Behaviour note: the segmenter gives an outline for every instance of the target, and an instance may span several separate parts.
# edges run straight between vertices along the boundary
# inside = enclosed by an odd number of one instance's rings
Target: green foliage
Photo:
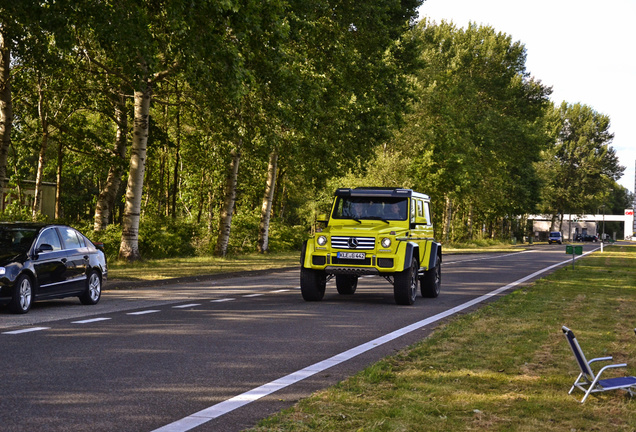
[[[598,113],[590,107],[579,103],[573,105],[563,102],[559,107],[553,106],[547,117],[548,131],[553,138],[553,145],[546,149],[539,167],[543,175],[546,186],[543,190],[543,204],[545,212],[555,215],[565,213],[578,214],[583,213],[586,209],[595,210],[609,194],[615,182],[622,174],[625,168],[619,165],[615,150],[609,146],[614,136],[609,132],[610,120],[608,116]]]
[[[145,217],[140,225],[139,240],[139,246],[143,256],[150,258],[161,258],[191,256],[195,254],[195,240],[201,236],[201,228],[194,223],[187,220],[157,217]]]
[[[93,231],[93,227],[91,223],[87,223],[82,226],[74,226],[78,229],[93,242],[103,242],[105,253],[108,261],[113,262],[117,260],[121,241],[122,229],[120,224],[109,224],[106,229],[98,232]]]
[[[278,219],[273,219],[270,226],[269,251],[273,253],[300,250],[303,242],[307,237],[307,228],[300,225],[290,225]]]
[[[545,115],[549,90],[525,71],[525,46],[492,28],[472,24],[464,30],[447,23],[415,22],[421,0],[378,2],[271,0],[143,3],[123,0],[116,4],[89,0],[37,2],[29,0],[0,6],[0,20],[11,49],[14,120],[8,166],[11,184],[35,178],[46,125],[48,145],[44,152],[43,181],[55,182],[60,174],[62,218],[72,224],[89,226],[111,169],[120,168],[122,184],[110,209],[110,227],[102,234],[109,256],[116,257],[120,239],[128,157],[116,153],[117,126],[129,134],[133,107],[123,97],[151,85],[153,98],[141,210],[140,249],[150,257],[211,253],[214,248],[230,150],[237,150],[242,156],[228,253],[255,251],[268,155],[275,149],[279,157],[269,249],[296,248],[319,214],[328,212],[334,188],[361,185],[410,187],[431,195],[437,236],[453,241],[492,237],[507,238],[523,230],[515,224],[517,214],[533,212],[541,196],[544,208],[556,212],[563,201],[571,208],[621,207],[626,191],[613,190],[612,180],[620,175],[607,131],[608,118],[573,105]],[[554,161],[572,158],[576,152],[564,143],[591,143],[576,151],[594,153],[606,162],[580,171],[587,176],[567,184]],[[30,219],[29,212],[16,203],[4,213],[5,219]],[[116,110],[125,111],[128,123],[117,121]]]
[[[9,221],[13,222],[20,221],[33,221],[31,209],[21,205],[17,200],[6,206],[4,211],[0,213],[0,220],[5,221]],[[48,217],[39,213],[36,218],[37,221],[46,221]]]

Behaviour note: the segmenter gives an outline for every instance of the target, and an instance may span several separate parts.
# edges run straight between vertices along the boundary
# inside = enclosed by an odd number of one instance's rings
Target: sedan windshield
[[[338,197],[332,216],[336,219],[352,219],[356,220],[363,219],[394,220],[406,220],[407,216],[407,199],[401,198],[354,197]]]
[[[38,232],[38,228],[10,227],[0,227],[0,250],[3,255],[15,253],[26,253],[31,246],[35,236]]]

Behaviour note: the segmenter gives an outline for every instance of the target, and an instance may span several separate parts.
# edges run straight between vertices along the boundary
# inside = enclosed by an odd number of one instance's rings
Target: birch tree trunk
[[[118,163],[113,163],[109,169],[108,176],[104,187],[100,192],[96,206],[94,221],[94,231],[100,231],[106,228],[114,207],[116,197],[121,183],[121,179],[123,171],[122,164]],[[120,99],[115,109],[116,129],[116,140],[115,144],[117,157],[119,162],[124,160],[126,155],[127,141],[126,133],[128,126],[128,120],[125,108],[125,103],[124,96],[120,94]]]
[[[452,200],[447,195],[445,198],[446,203],[445,208],[445,220],[443,232],[443,237],[446,244],[449,240],[451,226],[452,218]]]
[[[229,242],[231,228],[231,224],[236,196],[237,183],[240,159],[240,155],[239,151],[234,149],[231,152],[232,159],[228,171],[225,188],[225,198],[223,207],[221,211],[219,222],[219,229],[215,252],[216,256],[226,256]],[[243,141],[241,137],[239,144]]]
[[[38,160],[38,164],[35,183],[35,190],[32,211],[32,216],[35,221],[38,213],[41,209],[41,189],[45,156],[48,145],[48,140],[49,136],[47,115],[44,100],[42,85],[41,81],[39,81],[38,88],[38,112],[42,129],[42,133],[40,149]]]
[[[278,153],[277,150],[271,152],[269,160],[265,192],[263,198],[259,228],[258,242],[257,249],[259,253],[264,253],[268,251],[269,226],[271,217],[272,205],[274,196],[276,177]]]
[[[8,152],[11,142],[11,133],[13,116],[12,109],[12,102],[10,74],[10,49],[0,27],[0,141],[0,185],[4,186],[4,181],[7,176],[7,166]]]
[[[61,139],[58,144],[57,162],[56,177],[56,184],[55,207],[55,219],[60,219],[63,215],[62,216],[61,197],[61,188],[63,165],[63,144]]]
[[[122,238],[118,258],[129,262],[139,260],[141,257],[138,245],[138,240],[141,205],[149,125],[149,113],[152,89],[148,84],[143,91],[135,91],[134,98],[134,122],[129,174],[126,192],[126,199],[122,224]]]

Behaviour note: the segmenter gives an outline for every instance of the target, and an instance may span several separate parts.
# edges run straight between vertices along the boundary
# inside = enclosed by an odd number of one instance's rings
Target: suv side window
[[[416,201],[415,199],[411,199],[410,206],[410,221],[411,223],[415,223],[416,211]]]
[[[60,241],[55,228],[48,228],[41,233],[36,245],[36,249],[40,248],[41,244],[46,244],[51,245],[54,251],[61,250],[62,248]]]
[[[427,223],[428,226],[432,226],[433,222],[431,217],[430,208],[430,203],[428,202],[424,202],[424,212],[425,212],[424,216],[426,217]]]

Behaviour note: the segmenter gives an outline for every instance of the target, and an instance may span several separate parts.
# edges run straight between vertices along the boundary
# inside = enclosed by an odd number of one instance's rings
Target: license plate
[[[349,259],[364,260],[366,257],[365,253],[349,252],[338,252],[337,257],[340,258],[345,259]]]

